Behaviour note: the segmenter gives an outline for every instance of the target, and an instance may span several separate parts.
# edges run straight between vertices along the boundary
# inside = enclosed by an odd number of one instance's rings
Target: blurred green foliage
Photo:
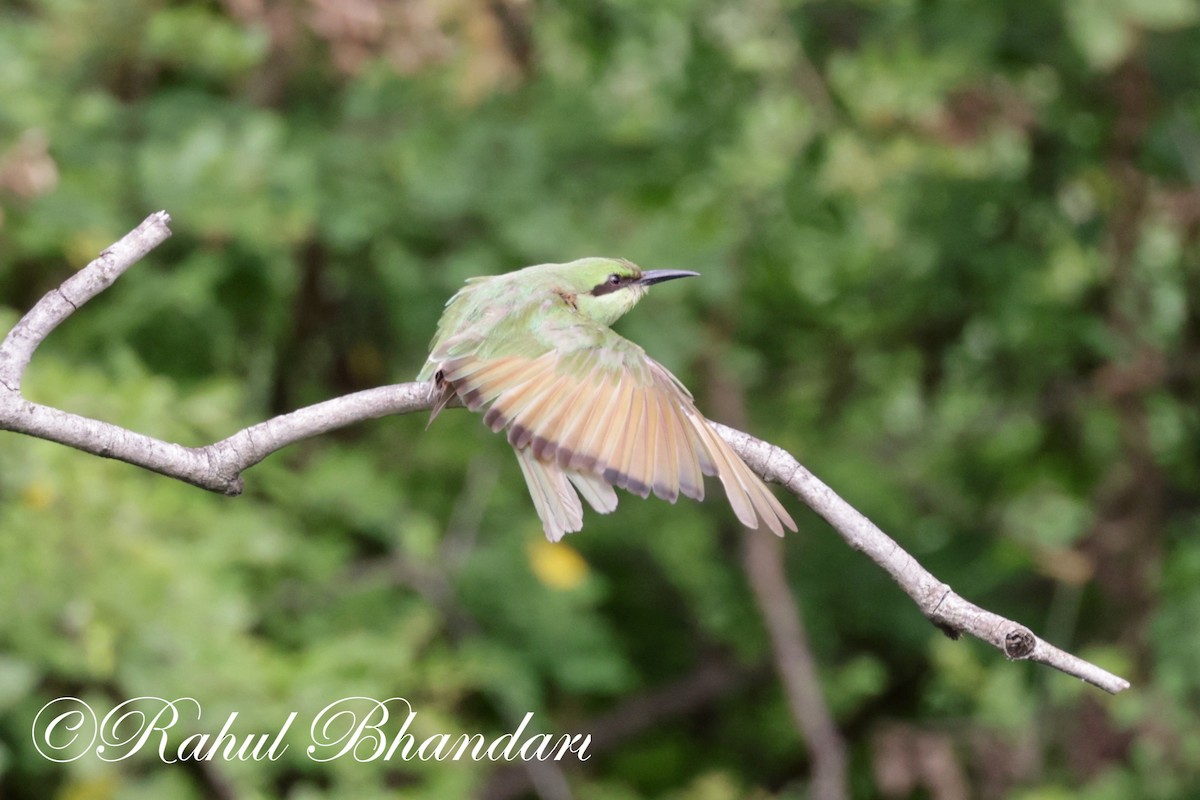
[[[33,360],[29,397],[174,441],[202,445],[276,412],[416,374],[443,302],[466,277],[587,255],[620,255],[651,267],[697,268],[704,279],[657,292],[620,327],[678,374],[711,412],[745,402],[748,430],[791,451],[962,594],[1134,679],[1118,698],[935,631],[884,575],[809,515],[786,544],[789,575],[822,672],[824,692],[848,744],[854,796],[1015,798],[1190,798],[1200,793],[1200,313],[1200,9],[1193,0],[750,2],[262,0],[21,0],[0,6],[0,292],[6,324],[154,209],[170,211],[175,236],[52,335]],[[615,731],[586,764],[564,767],[577,798],[805,797],[809,769],[738,554],[742,532],[721,503],[624,502],[558,548],[548,548],[507,445],[462,411],[425,419],[384,419],[293,447],[248,472],[246,496],[231,500],[40,441],[6,436],[0,466],[0,793],[9,798],[500,796],[531,778],[483,764],[310,762],[297,744],[279,761],[187,769],[147,759],[53,765],[31,749],[30,722],[48,699],[74,693],[103,709],[134,695],[196,696],[209,723],[237,710],[245,731],[265,731],[345,696],[406,697],[419,712],[419,732],[507,732],[530,710],[544,731]],[[717,663],[727,678],[676,714],[652,699]],[[905,741],[948,756],[934,767]]]

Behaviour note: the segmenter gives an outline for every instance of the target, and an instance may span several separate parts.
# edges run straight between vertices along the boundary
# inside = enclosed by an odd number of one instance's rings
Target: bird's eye
[[[621,279],[619,275],[614,273],[609,276],[607,280],[608,285],[613,286],[617,286],[621,284]]]

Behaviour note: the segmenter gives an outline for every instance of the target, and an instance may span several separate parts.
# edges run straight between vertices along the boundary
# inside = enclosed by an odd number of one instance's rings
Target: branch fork
[[[124,428],[29,401],[21,393],[21,381],[36,349],[59,324],[118,279],[125,271],[170,236],[170,216],[163,210],[149,217],[57,288],[50,291],[17,323],[0,344],[0,429],[42,438],[99,456],[119,460],[218,493],[237,496],[243,489],[242,473],[278,450],[302,440],[369,419],[432,409],[434,399],[426,383],[409,383],[384,386],[328,400],[261,422],[204,447],[189,447],[157,439]],[[1029,660],[1050,666],[1114,694],[1130,687],[1126,680],[1042,640],[1028,628],[970,603],[920,565],[913,557],[782,448],[717,423],[716,430],[763,480],[779,483],[828,522],[853,549],[861,551],[886,571],[932,623],[955,638],[964,632],[994,646],[1012,660]]]

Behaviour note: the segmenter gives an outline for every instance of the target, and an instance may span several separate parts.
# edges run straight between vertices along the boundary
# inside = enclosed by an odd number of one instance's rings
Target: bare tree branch
[[[850,796],[845,743],[821,691],[819,673],[797,603],[788,585],[783,559],[783,543],[778,537],[765,535],[744,536],[743,554],[744,566],[769,633],[777,672],[783,682],[790,711],[805,740],[812,759],[812,778],[809,789],[814,800],[843,800]]]
[[[846,744],[826,701],[821,685],[820,674],[805,628],[802,605],[788,583],[784,561],[784,542],[780,537],[763,535],[742,535],[739,529],[732,533],[741,544],[743,569],[760,611],[771,646],[775,667],[794,722],[811,758],[809,793],[813,800],[846,800],[850,795]],[[705,348],[706,398],[718,416],[744,426],[747,420],[744,392],[739,384],[731,378],[726,367],[728,353],[723,352],[727,334],[723,327],[716,335],[717,345]]]
[[[127,269],[172,235],[168,227],[170,217],[164,210],[150,216],[131,232],[102,252],[100,256],[41,299],[14,327],[0,344],[0,382],[12,392],[19,392],[22,378],[35,350],[56,327],[85,303],[108,287]]]
[[[168,213],[159,211],[42,299],[17,324],[0,345],[0,428],[49,440],[100,456],[119,460],[213,491],[233,495],[242,491],[242,472],[280,449],[301,440],[368,419],[431,409],[433,401],[428,384],[412,383],[381,387],[329,400],[256,424],[214,444],[195,448],[167,442],[110,424],[28,401],[20,393],[21,380],[35,350],[55,327],[104,289],[133,264],[170,235]],[[1053,667],[1114,694],[1130,687],[1127,681],[1039,639],[1027,628],[968,602],[926,570],[900,546],[781,448],[726,426],[715,425],[718,432],[760,477],[783,485],[825,519],[854,549],[864,552],[888,573],[934,624],[954,636],[965,632],[1000,649],[1010,660],[1028,659]]]
[[[764,480],[780,483],[833,526],[851,547],[864,553],[887,572],[933,623],[954,638],[964,632],[998,648],[1011,660],[1030,660],[1050,666],[1114,694],[1129,688],[1128,681],[1043,641],[1027,628],[967,601],[925,569],[897,543],[805,468],[787,451],[737,430],[716,423],[717,431]]]

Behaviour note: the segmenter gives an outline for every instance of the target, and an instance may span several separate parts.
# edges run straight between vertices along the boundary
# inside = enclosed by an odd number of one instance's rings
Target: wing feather
[[[652,460],[652,490],[656,496],[673,503],[678,499],[680,466],[678,460],[678,452],[675,437],[676,431],[673,414],[668,406],[666,397],[659,391],[647,392],[649,406],[652,411],[652,418],[648,428],[656,434],[655,446],[647,453]]]
[[[654,435],[650,428],[651,415],[650,411],[649,392],[646,387],[638,387],[634,393],[634,400],[630,416],[630,422],[623,433],[625,440],[623,460],[620,470],[626,480],[624,488],[644,498],[648,497],[651,490],[653,462]]]
[[[553,368],[546,360],[539,359],[527,363],[524,370],[509,376],[500,389],[490,387],[481,393],[491,404],[484,416],[485,423],[495,432],[510,426],[517,415],[528,405],[537,400],[542,393],[549,389]]]
[[[555,405],[548,409],[543,422],[531,443],[535,458],[558,461],[558,453],[564,449],[561,444],[566,441],[564,429],[576,421],[577,417],[587,413],[591,408],[585,403],[589,387],[586,380],[575,382],[568,381],[563,394]]]
[[[570,415],[563,423],[561,431],[554,437],[556,448],[556,458],[561,466],[575,465],[571,469],[581,469],[589,456],[577,449],[585,446],[584,437],[589,431],[603,431],[606,415],[612,411],[605,388],[607,381],[594,364],[581,381],[579,391],[564,402],[564,408]],[[595,463],[588,462],[586,471],[590,471]]]
[[[529,446],[535,437],[535,430],[543,439],[546,432],[545,419],[553,413],[554,409],[561,405],[562,396],[569,391],[573,383],[563,375],[544,381],[544,385],[536,390],[526,404],[508,422],[509,431],[508,440],[515,449],[523,449]]]
[[[624,471],[630,456],[632,445],[628,430],[635,400],[635,390],[632,379],[624,374],[612,396],[613,413],[605,430],[593,432],[593,436],[601,437],[597,467],[602,468],[603,477],[608,481],[622,488],[629,489],[627,475]]]
[[[654,362],[653,373],[668,439],[675,449],[670,461],[670,474],[675,488],[687,497],[697,500],[704,500],[704,477],[696,449],[693,444],[686,419],[691,402],[691,395],[666,369]],[[681,403],[675,401],[676,396],[684,398],[687,402]]]
[[[599,513],[604,514],[609,513],[617,508],[618,498],[611,485],[603,480],[601,476],[590,473],[586,473],[567,471],[566,476],[576,488],[581,496]]]
[[[697,454],[690,440],[686,422],[682,415],[675,415],[673,419],[675,442],[679,467],[679,489],[682,494],[692,499],[700,501],[704,499],[705,494],[704,477]]]
[[[484,421],[494,432],[507,428],[509,442],[513,445],[547,536],[553,540],[582,527],[580,496],[599,513],[608,513],[618,505],[613,485],[645,497],[651,493],[672,503],[681,495],[703,500],[705,474],[718,477],[737,519],[752,529],[762,523],[776,533],[796,526],[780,502],[696,409],[690,393],[674,376],[635,345],[605,327],[574,313],[569,325],[558,319],[568,345],[537,345],[527,340],[505,352],[465,353],[456,348],[454,356],[435,364],[445,384],[473,411],[484,411]]]
[[[714,467],[713,473],[722,483],[728,500],[735,514],[744,525],[753,528],[757,527],[756,516],[742,484],[720,445],[713,441],[714,435],[701,417],[689,415],[688,421],[692,426],[696,442],[708,455]]]
[[[772,532],[782,536],[784,524],[792,530],[796,530],[795,523],[759,477],[752,472],[749,468],[716,431],[700,416],[693,423],[696,431],[704,440],[718,467],[717,474],[740,521],[748,527],[756,529],[758,519],[762,520]]]
[[[469,410],[478,411],[482,406],[519,383],[528,380],[529,360],[510,358],[487,361],[466,357],[446,362],[442,369],[445,380],[454,385],[468,385],[474,389],[460,393],[461,398]]]
[[[572,470],[604,473],[608,463],[603,452],[606,433],[614,428],[613,421],[619,410],[618,398],[621,386],[627,379],[619,373],[614,376],[605,376],[598,382],[599,387],[593,410],[585,427],[580,427],[574,438],[567,439],[567,446],[574,452],[567,465]]]

